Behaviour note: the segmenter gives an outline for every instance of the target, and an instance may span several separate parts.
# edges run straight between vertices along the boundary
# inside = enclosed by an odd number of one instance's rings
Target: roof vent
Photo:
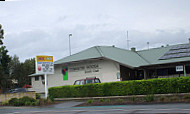
[[[112,47],[115,47],[115,45],[112,45]]]
[[[136,52],[136,48],[134,46],[133,48],[132,46],[131,51]]]

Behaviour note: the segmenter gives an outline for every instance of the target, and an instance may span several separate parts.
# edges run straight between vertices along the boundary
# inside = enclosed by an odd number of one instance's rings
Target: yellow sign
[[[53,56],[36,56],[37,63],[38,62],[53,62]]]

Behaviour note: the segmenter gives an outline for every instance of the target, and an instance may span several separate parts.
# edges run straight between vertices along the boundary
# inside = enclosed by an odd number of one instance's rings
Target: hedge
[[[153,79],[143,80],[123,81],[119,82],[99,83],[94,84],[78,85],[72,85],[55,87],[49,88],[49,96],[55,98],[60,98],[79,97],[88,97],[107,96],[116,96],[135,95],[139,95],[154,94],[158,94],[177,93],[185,93],[190,92],[190,77],[178,77],[176,78],[163,78]]]

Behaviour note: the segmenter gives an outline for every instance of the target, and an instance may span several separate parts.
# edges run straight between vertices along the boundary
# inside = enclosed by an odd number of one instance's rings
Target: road
[[[123,114],[130,113],[128,114],[143,113],[165,113],[185,114],[190,113],[190,104],[181,103],[173,104],[160,104],[134,105],[124,105],[106,106],[99,106],[81,107],[74,107],[74,106],[79,104],[82,102],[68,101],[70,102],[66,102],[54,105],[42,107],[0,107],[0,114],[76,114],[80,113],[81,114],[104,114]]]

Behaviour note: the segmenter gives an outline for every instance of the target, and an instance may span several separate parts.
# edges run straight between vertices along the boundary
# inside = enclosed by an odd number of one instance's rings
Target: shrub
[[[101,98],[100,100],[99,98],[99,102],[103,102],[105,100]]]
[[[190,99],[190,95],[184,95],[183,98],[184,100],[189,99]]]
[[[95,100],[91,99],[86,102],[89,104],[90,104],[94,102],[94,101]]]
[[[40,99],[41,98],[41,94],[40,93],[36,93],[36,99]]]
[[[25,106],[31,105],[32,105],[32,104],[37,102],[38,101],[33,98],[27,97],[29,96],[25,96],[19,99],[17,98],[14,98],[10,99],[8,103],[10,104],[8,105],[18,106],[22,106],[27,105]]]
[[[146,95],[146,97],[144,97],[144,99],[147,103],[148,102],[154,101],[154,95]]]
[[[168,99],[171,101],[179,101],[179,97],[175,96],[173,96]]]
[[[117,98],[117,102],[121,103],[122,102],[125,100],[119,98],[118,100]]]
[[[164,102],[168,101],[168,98],[164,96],[161,96],[161,98],[160,96],[158,100],[162,102]]]
[[[134,96],[130,99],[134,102],[138,101],[136,100],[138,99]]]
[[[50,97],[57,98],[79,97],[87,97],[106,96],[117,96],[134,95],[138,95],[157,94],[178,93],[185,93],[190,92],[190,77],[177,77],[173,78],[165,78],[153,79],[143,80],[123,81],[119,82],[101,83],[92,84],[80,85],[74,85],[55,87],[49,88],[49,93]]]
[[[25,96],[19,99],[19,104],[20,106],[24,106],[26,102],[28,102],[32,103],[36,101],[34,98],[31,98],[27,96]]]
[[[105,99],[105,102],[111,102],[111,100],[109,99]]]
[[[18,98],[12,98],[8,101],[9,105],[13,105],[14,106],[18,104],[19,100]]]

